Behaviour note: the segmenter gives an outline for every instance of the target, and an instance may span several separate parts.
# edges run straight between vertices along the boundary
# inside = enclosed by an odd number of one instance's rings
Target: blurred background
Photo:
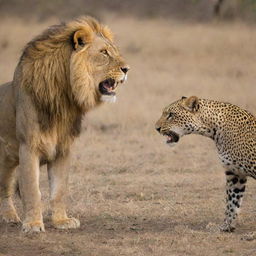
[[[16,237],[19,227],[0,224],[0,254],[16,256],[45,255],[49,256],[64,255],[68,256],[81,255],[85,256],[132,255],[171,255],[175,256],[194,255],[218,256],[223,255],[255,255],[255,242],[242,242],[241,237],[244,233],[255,230],[256,225],[255,182],[249,180],[248,189],[246,194],[237,232],[231,235],[219,233],[217,228],[224,218],[225,198],[224,192],[225,184],[224,172],[216,154],[215,146],[210,139],[194,135],[184,137],[175,148],[170,148],[165,145],[165,140],[154,129],[154,125],[165,106],[183,96],[197,95],[199,97],[231,102],[256,114],[256,29],[256,0],[64,0],[0,0],[0,84],[11,80],[18,60],[26,43],[50,25],[69,20],[80,15],[92,15],[110,27],[114,33],[117,45],[131,67],[126,84],[118,89],[117,103],[104,105],[92,111],[84,118],[82,134],[74,146],[70,180],[69,212],[81,219],[81,230],[60,232],[53,229],[48,219],[48,192],[47,173],[43,167],[41,174],[41,188],[45,210],[45,221],[48,232],[39,239],[20,236]],[[19,210],[22,216],[21,206]]]
[[[55,0],[51,1],[37,0],[0,0],[1,15],[4,16],[16,15],[23,18],[35,17],[39,20],[44,20],[50,17],[68,18],[72,18],[85,12],[91,15],[98,16],[104,15],[106,12],[110,12],[121,15],[142,17],[146,18],[161,17],[180,19],[180,20],[209,21],[216,17],[227,20],[239,18],[254,21],[256,17],[256,0],[169,0],[142,0],[138,1],[134,0],[125,0],[121,1],[117,0],[74,0]]]

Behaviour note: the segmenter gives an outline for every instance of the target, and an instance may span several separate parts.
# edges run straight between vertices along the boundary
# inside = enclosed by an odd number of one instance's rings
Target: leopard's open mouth
[[[99,83],[99,90],[102,95],[116,96],[114,95],[116,94],[115,91],[116,87],[118,86],[118,82],[117,82],[112,78],[108,78],[110,79],[107,79]]]
[[[176,133],[172,131],[171,131],[166,134],[163,135],[167,137],[166,143],[168,144],[177,143],[179,140],[179,135]]]

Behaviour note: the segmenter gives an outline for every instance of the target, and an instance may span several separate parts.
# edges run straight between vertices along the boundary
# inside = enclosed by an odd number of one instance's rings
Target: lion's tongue
[[[110,92],[113,90],[112,86],[109,85],[109,83],[106,83],[103,85],[106,90]]]

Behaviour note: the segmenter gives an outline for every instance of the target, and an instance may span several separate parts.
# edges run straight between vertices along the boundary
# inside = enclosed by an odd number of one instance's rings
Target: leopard
[[[225,170],[226,184],[226,206],[224,222],[220,227],[221,231],[231,232],[235,230],[237,222],[237,217],[241,207],[247,182],[247,178],[251,178],[256,179],[256,119],[252,114],[236,105],[229,103],[206,99],[202,99],[196,96],[183,97],[176,101],[165,107],[160,118],[155,125],[156,130],[162,135],[166,137],[166,143],[170,146],[176,145],[183,136],[191,134],[198,134],[209,138],[214,141],[216,146],[218,155]]]

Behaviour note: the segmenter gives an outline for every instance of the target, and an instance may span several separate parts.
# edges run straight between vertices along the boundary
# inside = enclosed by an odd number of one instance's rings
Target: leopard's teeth
[[[117,85],[118,87],[118,82],[115,82],[113,89],[116,89]]]

